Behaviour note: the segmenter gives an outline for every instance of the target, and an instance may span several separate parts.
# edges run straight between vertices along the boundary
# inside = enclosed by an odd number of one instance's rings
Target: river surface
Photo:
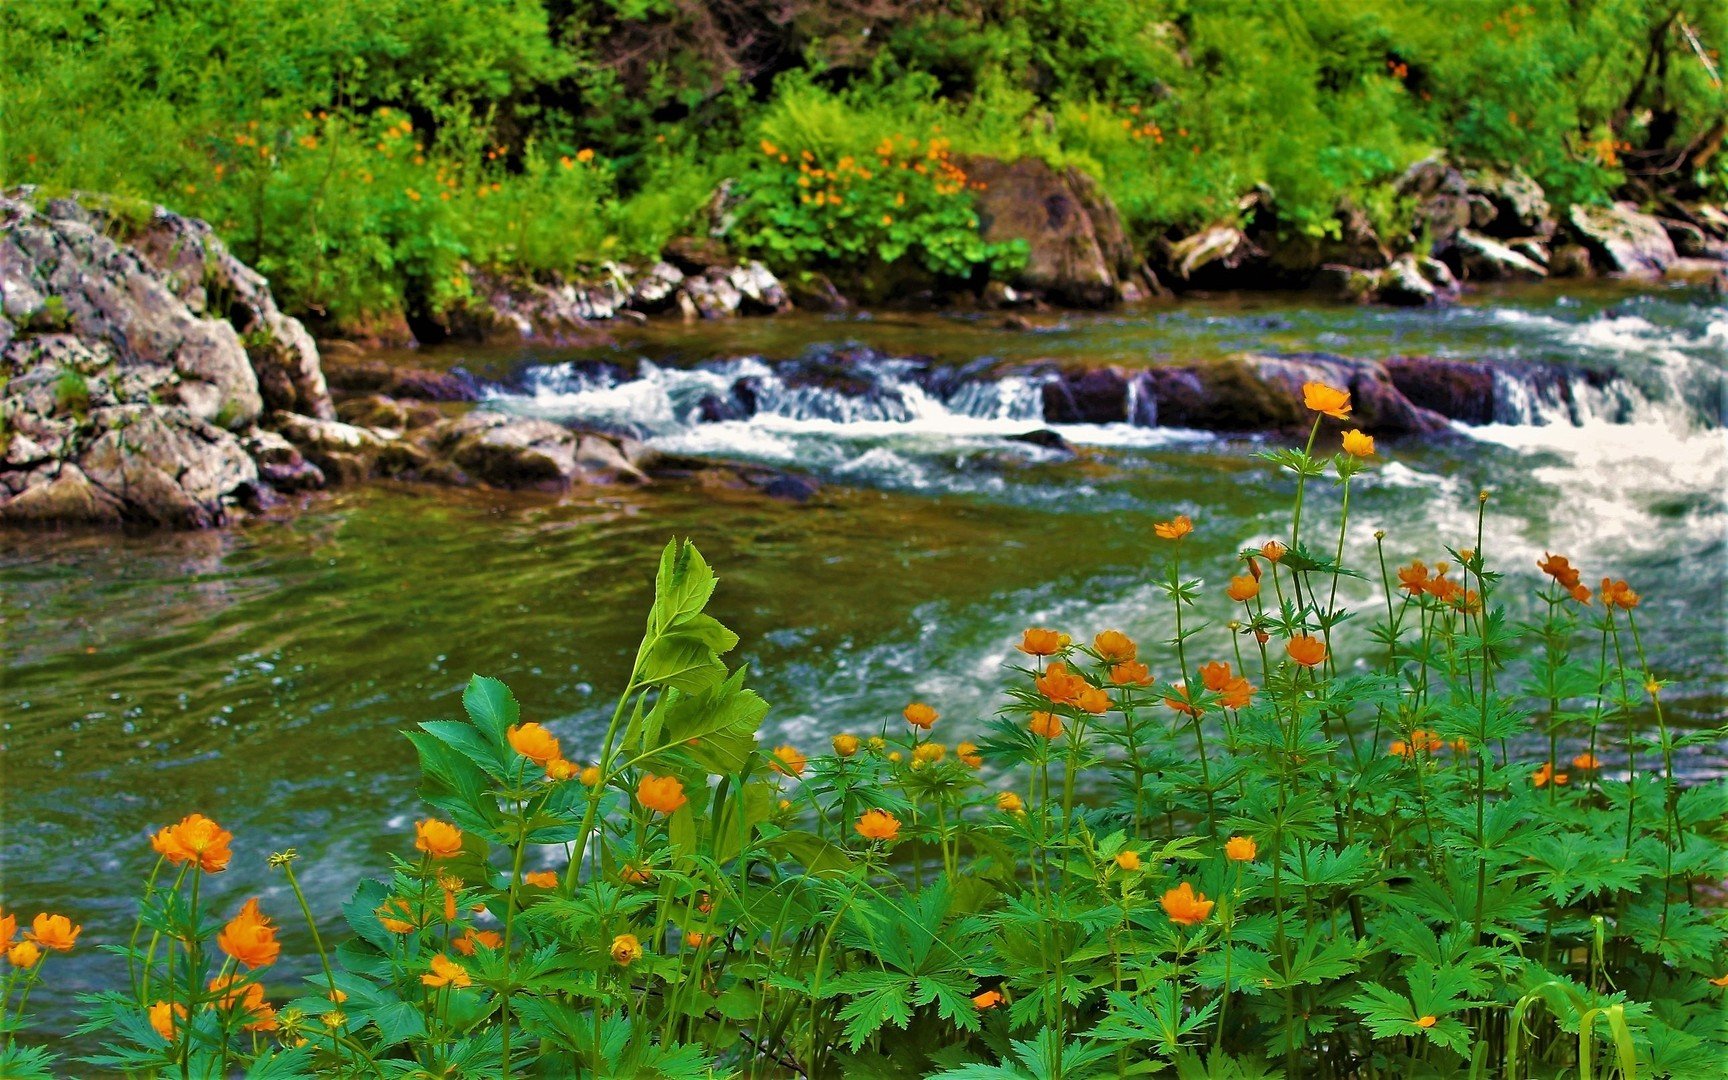
[[[227,908],[256,893],[290,928],[284,973],[304,971],[305,940],[268,853],[293,846],[316,909],[333,915],[355,880],[410,846],[415,760],[399,730],[456,712],[469,673],[496,675],[580,757],[603,727],[643,623],[656,553],[670,536],[692,536],[722,576],[714,611],[741,634],[752,683],[773,704],[766,737],[815,749],[834,731],[874,729],[915,698],[937,706],[947,740],[961,738],[1000,705],[1001,670],[1020,627],[1047,623],[1087,635],[1114,626],[1150,642],[1172,629],[1148,579],[1165,554],[1150,538],[1151,523],[1183,512],[1195,519],[1190,562],[1217,598],[1238,548],[1286,531],[1291,484],[1254,456],[1275,441],[1123,424],[1061,426],[1076,457],[1006,439],[1045,425],[1035,383],[1012,373],[975,381],[942,397],[906,379],[895,357],[920,356],[959,370],[981,358],[1146,365],[1254,351],[1322,351],[1367,358],[1422,354],[1506,363],[1536,360],[1605,372],[1564,400],[1511,387],[1493,422],[1426,443],[1381,443],[1384,462],[1354,487],[1346,556],[1362,564],[1382,527],[1393,559],[1435,558],[1470,541],[1478,489],[1494,492],[1485,547],[1523,605],[1543,550],[1568,553],[1591,582],[1611,572],[1645,595],[1639,612],[1679,726],[1715,727],[1728,715],[1726,376],[1728,311],[1700,291],[1562,293],[1527,288],[1436,311],[1321,307],[1276,297],[1200,302],[1113,315],[1048,317],[1033,332],[1002,330],[996,317],[791,318],[631,330],[613,347],[577,350],[432,350],[403,358],[416,366],[461,366],[490,381],[486,406],[632,431],[666,450],[795,469],[823,482],[805,503],[687,482],[604,489],[564,498],[381,483],[312,498],[302,510],[219,533],[137,536],[0,533],[4,674],[0,689],[0,896],[7,909],[66,911],[87,927],[76,954],[51,961],[49,988],[34,999],[47,1030],[70,1027],[73,995],[124,970],[94,948],[129,931],[134,888],[152,862],[147,832],[196,809],[235,831],[234,864],[214,883]],[[849,341],[875,349],[862,381],[842,392],[780,379],[774,363]],[[747,418],[696,424],[701,399],[755,377],[758,408]],[[1728,773],[1728,748],[1692,748],[1682,762],[1690,778]],[[1337,496],[1322,484],[1306,520],[1333,531]]]

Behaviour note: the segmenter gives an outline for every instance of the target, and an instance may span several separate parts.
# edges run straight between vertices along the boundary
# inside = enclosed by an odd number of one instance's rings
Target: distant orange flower
[[[1424,1015],[1416,1020],[1415,1023],[1418,1027],[1426,1029],[1431,1028],[1437,1023],[1437,1017],[1433,1015]]]
[[[444,954],[440,953],[430,958],[430,972],[421,976],[421,982],[427,986],[437,988],[442,987],[461,988],[471,986],[471,978],[467,970]]]
[[[1403,740],[1394,740],[1389,747],[1389,751],[1392,755],[1407,758],[1413,758],[1415,755],[1415,750],[1410,744]]]
[[[1069,671],[1065,663],[1058,661],[1050,663],[1045,672],[1035,680],[1036,687],[1047,699],[1058,704],[1075,704],[1079,701],[1080,695],[1091,686],[1085,678]]]
[[[1177,887],[1166,891],[1161,898],[1161,905],[1171,921],[1183,925],[1195,925],[1207,920],[1215,902],[1206,899],[1203,894],[1196,893],[1188,882],[1183,882]]]
[[[1532,774],[1532,785],[1536,788],[1541,788],[1551,783],[1556,786],[1565,786],[1569,781],[1569,774],[1556,772],[1551,763],[1545,763]]]
[[[1022,642],[1015,647],[1020,651],[1029,655],[1040,656],[1054,655],[1067,645],[1067,636],[1055,630],[1044,628],[1028,628],[1023,633]]]
[[[561,756],[558,740],[543,725],[533,722],[509,726],[506,734],[508,742],[515,750],[538,766],[544,767],[551,761]]]
[[[854,825],[855,831],[867,840],[878,841],[887,841],[895,838],[900,828],[900,822],[896,817],[880,809],[872,809],[865,812]]]
[[[1305,382],[1302,387],[1305,408],[1341,420],[1348,419],[1351,409],[1350,395],[1347,391],[1341,390],[1319,382]]]
[[[166,1041],[171,1042],[175,1041],[177,1023],[186,1017],[187,1011],[184,1005],[158,1001],[149,1008],[148,1013],[149,1022],[153,1030]]]
[[[939,717],[939,713],[933,707],[921,702],[916,702],[904,707],[903,716],[908,723],[914,726],[927,731],[931,729]]]
[[[415,823],[416,835],[415,848],[435,858],[448,858],[459,853],[462,848],[462,834],[460,829],[453,825],[436,819],[425,819]]]
[[[1353,428],[1343,433],[1342,438],[1342,446],[1344,451],[1351,456],[1363,458],[1375,455],[1375,445],[1373,437]]]
[[[1045,711],[1039,711],[1032,713],[1028,726],[1031,732],[1046,739],[1052,740],[1060,736],[1063,730],[1061,718],[1057,714]]]
[[[946,748],[942,743],[932,741],[919,744],[913,751],[913,760],[916,766],[938,763],[946,756]]]
[[[374,913],[383,928],[389,932],[399,934],[409,934],[418,928],[412,920],[412,916],[407,899],[396,898],[387,901],[376,909]]]
[[[1579,583],[1570,590],[1571,597],[1576,601],[1587,606],[1591,603],[1592,594],[1590,588]]]
[[[968,741],[959,743],[956,748],[956,757],[971,769],[978,769],[982,767],[984,760],[977,747],[974,743]]]
[[[9,948],[15,938],[17,926],[16,916],[6,914],[0,910],[0,952]]]
[[[997,794],[995,802],[997,810],[1007,813],[1020,813],[1023,809],[1023,801],[1017,793],[1009,791],[1004,791]]]
[[[637,798],[648,810],[665,814],[672,814],[687,803],[682,782],[676,777],[645,774],[638,783]]]
[[[578,162],[586,163],[592,161],[596,153],[591,148],[584,148],[579,150],[575,156]]]
[[[1267,540],[1259,550],[1263,557],[1275,563],[1281,560],[1287,552],[1287,547],[1283,544],[1276,540]]]
[[[466,956],[474,956],[478,945],[489,949],[496,950],[502,948],[503,942],[501,934],[488,930],[477,930],[470,928],[462,936],[452,940],[451,944],[454,949]]]
[[[1604,607],[1618,607],[1624,610],[1630,610],[1638,605],[1640,598],[1639,594],[1632,590],[1624,580],[1615,581],[1604,577],[1599,592]]]
[[[601,781],[601,771],[597,765],[589,765],[580,772],[578,779],[583,786],[592,788],[597,786]]]
[[[628,966],[643,956],[643,950],[637,937],[631,934],[620,934],[615,937],[610,947],[609,952],[614,962],[622,966]]]
[[[534,887],[550,889],[559,886],[559,877],[556,871],[547,870],[524,873],[523,878],[524,884]]]
[[[1172,521],[1154,523],[1154,534],[1160,538],[1171,540],[1179,540],[1193,532],[1193,525],[1191,519],[1186,515],[1177,515]]]
[[[1572,766],[1581,771],[1594,771],[1600,767],[1599,760],[1593,753],[1583,752],[1573,758],[1571,762]]]
[[[1244,602],[1258,595],[1260,591],[1260,582],[1251,576],[1244,575],[1232,577],[1226,589],[1226,595],[1233,601]]]
[[[1400,582],[1400,587],[1414,595],[1419,595],[1426,590],[1429,580],[1429,570],[1424,562],[1417,560],[1408,565],[1397,570],[1397,576]]]
[[[807,757],[795,747],[788,745],[783,745],[773,750],[774,768],[788,776],[801,776],[805,770],[807,763]]]
[[[710,937],[698,931],[691,930],[684,933],[684,938],[685,944],[693,948],[699,948],[709,941]]]
[[[241,981],[241,975],[231,973],[212,979],[208,985],[209,990],[222,995],[219,1002],[221,1008],[227,1010],[239,1010],[246,1019],[243,1025],[243,1031],[274,1031],[277,1026],[275,1009],[266,1002],[263,985],[257,981],[237,986]]]
[[[860,741],[856,736],[846,733],[834,735],[832,741],[833,750],[836,756],[842,758],[848,758],[856,754],[861,746]]]
[[[1326,659],[1327,653],[1324,643],[1310,635],[1302,634],[1293,638],[1287,643],[1286,650],[1290,657],[1300,665],[1311,667],[1319,665]]]
[[[1411,742],[1430,753],[1436,753],[1443,749],[1445,744],[1443,740],[1433,732],[1426,729],[1417,728],[1411,734]]]
[[[1225,852],[1227,859],[1234,861],[1252,861],[1257,855],[1257,843],[1252,837],[1237,835],[1229,838],[1225,846]]]
[[[633,863],[627,863],[620,869],[620,878],[627,883],[639,885],[647,884],[653,877],[651,870]]]
[[[1130,849],[1119,852],[1113,860],[1119,869],[1129,872],[1136,871],[1141,868],[1141,860],[1137,852]]]
[[[1177,693],[1173,696],[1167,696],[1164,700],[1165,705],[1177,712],[1198,718],[1200,714],[1200,708],[1193,703],[1185,682],[1180,682],[1173,684]]]
[[[556,782],[564,782],[576,776],[580,770],[575,764],[559,756],[546,764],[546,774],[549,779]]]
[[[41,913],[33,917],[31,930],[27,934],[28,939],[45,948],[63,952],[72,950],[82,929],[81,925],[75,925],[64,915]]]
[[[996,1007],[1003,1003],[1004,999],[1003,995],[996,989],[991,989],[975,995],[972,999],[976,1009],[982,1011]]]
[[[1545,553],[1545,558],[1537,562],[1538,568],[1553,579],[1564,588],[1569,591],[1580,584],[1580,571],[1572,566],[1566,556]]]
[[[1113,665],[1110,670],[1110,681],[1117,686],[1137,685],[1149,685],[1152,681],[1150,671],[1145,663],[1137,661],[1130,661]]]
[[[1224,708],[1239,709],[1249,706],[1256,689],[1246,678],[1238,676],[1231,679],[1222,690],[1220,703]]]
[[[239,913],[228,922],[218,936],[218,944],[222,951],[250,970],[273,964],[279,956],[281,947],[276,938],[276,929],[269,919],[260,912],[258,898],[250,898],[242,907]]]
[[[1445,576],[1444,570],[1440,574],[1426,583],[1428,593],[1443,603],[1452,603],[1465,594],[1464,588],[1457,582]]]
[[[34,942],[27,940],[21,940],[10,946],[6,951],[8,962],[14,967],[22,970],[26,970],[36,965],[41,959],[42,951]]]
[[[207,874],[225,870],[231,858],[229,846],[233,835],[202,814],[192,813],[176,824],[162,828],[151,839],[152,847],[172,864],[195,863]]]
[[[1106,630],[1097,634],[1094,640],[1094,648],[1103,660],[1111,664],[1136,660],[1138,646],[1128,635],[1116,630]]]

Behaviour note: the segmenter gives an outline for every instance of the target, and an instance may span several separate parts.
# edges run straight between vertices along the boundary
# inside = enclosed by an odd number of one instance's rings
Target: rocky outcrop
[[[1655,278],[1665,273],[1679,257],[1673,242],[1659,220],[1638,210],[1634,204],[1621,202],[1608,206],[1591,206],[1576,204],[1570,208],[1567,221],[1571,231],[1590,252],[1594,260],[1607,272],[1626,277]]]
[[[1007,283],[1059,303],[1081,307],[1106,307],[1123,299],[1125,285],[1131,285],[1135,264],[1134,252],[1114,205],[1091,178],[1075,168],[1056,169],[1036,158],[1022,158],[1011,162],[987,158],[969,158],[961,163],[971,183],[983,185],[975,194],[981,236],[989,243],[1024,242],[1028,261]]]

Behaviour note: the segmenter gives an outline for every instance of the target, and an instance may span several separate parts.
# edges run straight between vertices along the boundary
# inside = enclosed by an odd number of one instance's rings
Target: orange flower
[[[63,952],[72,950],[82,928],[81,925],[73,925],[66,916],[41,913],[33,917],[31,930],[27,934],[28,939],[45,948]]]
[[[1136,660],[1138,646],[1129,636],[1117,630],[1106,630],[1097,634],[1094,640],[1094,649],[1104,661],[1111,664]]]
[[[579,782],[584,786],[592,788],[597,786],[601,781],[601,771],[597,765],[591,765],[583,768],[578,777]]]
[[[1728,987],[1728,973],[1719,977],[1708,980],[1711,984],[1720,987]]]
[[[860,740],[855,736],[847,733],[843,733],[834,736],[832,740],[833,751],[837,757],[848,758],[856,754],[860,748]]]
[[[1017,793],[1010,791],[1004,791],[997,794],[995,802],[997,810],[1007,813],[1020,813],[1023,809],[1023,801]]]
[[[242,907],[239,913],[227,923],[218,936],[218,944],[221,950],[249,969],[254,969],[272,964],[278,958],[281,946],[275,939],[276,929],[260,911],[258,898],[251,898]]]
[[[385,902],[373,911],[383,928],[392,933],[401,934],[412,933],[417,927],[412,920],[412,915],[407,899],[397,898]]]
[[[1326,659],[1327,653],[1324,643],[1310,635],[1302,634],[1291,639],[1286,646],[1287,652],[1294,661],[1301,665],[1311,667],[1317,666]]]
[[[1188,882],[1183,882],[1177,887],[1166,891],[1161,898],[1161,906],[1172,921],[1184,925],[1196,925],[1206,920],[1215,904],[1206,899],[1203,894],[1196,893]]]
[[[856,832],[867,840],[878,841],[887,841],[895,838],[900,828],[900,821],[892,815],[880,809],[872,809],[867,811],[859,818],[854,827]]]
[[[1438,735],[1425,729],[1415,729],[1411,734],[1411,742],[1430,753],[1436,753],[1444,748],[1445,743]]]
[[[1341,390],[1319,382],[1305,382],[1302,387],[1305,408],[1341,420],[1348,419],[1351,409],[1350,395],[1347,391]]]
[[[1176,695],[1166,697],[1163,702],[1174,711],[1198,718],[1201,711],[1199,706],[1193,704],[1186,686],[1186,682],[1175,683]]]
[[[1076,696],[1075,704],[1084,711],[1094,714],[1102,714],[1110,709],[1110,700],[1106,691],[1101,688],[1088,685]]]
[[[262,984],[257,982],[249,983],[240,988],[234,985],[240,981],[240,976],[232,973],[214,978],[209,984],[210,991],[223,994],[219,1003],[221,1008],[231,1010],[238,1008],[248,1019],[243,1023],[243,1031],[274,1031],[277,1026],[275,1009],[266,1002]]]
[[[1055,630],[1044,628],[1028,628],[1023,633],[1022,641],[1015,647],[1028,655],[1041,656],[1054,655],[1062,650],[1068,643],[1067,636]]]
[[[1287,547],[1276,540],[1267,540],[1260,549],[1261,555],[1270,561],[1279,562],[1287,552]]]
[[[920,702],[916,702],[907,706],[903,711],[903,716],[908,723],[914,726],[927,731],[931,729],[939,716],[936,710],[926,704]]]
[[[956,748],[956,755],[968,768],[979,769],[983,764],[983,759],[976,744],[968,741],[959,743]]]
[[[43,952],[33,941],[23,940],[14,944],[6,951],[7,959],[12,966],[21,969],[29,969],[39,962]]]
[[[578,162],[586,163],[592,161],[595,155],[594,151],[589,148],[584,148],[579,150],[575,156]]]
[[[1640,596],[1628,586],[1625,580],[1614,581],[1605,577],[1598,592],[1605,607],[1613,606],[1626,610],[1636,607],[1640,601]]]
[[[1239,676],[1234,678],[1224,687],[1220,701],[1223,707],[1231,709],[1241,709],[1246,707],[1250,704],[1256,688],[1245,678]]]
[[[532,887],[549,889],[557,887],[559,883],[559,876],[554,870],[542,870],[523,874],[523,883]]]
[[[421,976],[421,981],[424,985],[435,988],[442,987],[463,988],[471,985],[471,980],[467,970],[443,953],[433,956],[430,962],[430,972]]]
[[[1136,871],[1141,868],[1141,861],[1138,853],[1132,850],[1125,850],[1115,855],[1114,862],[1121,870],[1129,872]]]
[[[1058,661],[1050,664],[1043,675],[1034,680],[1036,687],[1046,698],[1057,704],[1077,704],[1081,695],[1090,685],[1083,677],[1069,671],[1065,663]]]
[[[152,847],[172,864],[194,862],[206,873],[220,872],[226,868],[231,858],[229,846],[233,836],[212,820],[194,812],[175,825],[165,827],[151,838]]]
[[[1003,1003],[1004,999],[1002,994],[996,989],[991,989],[975,995],[972,999],[976,1009],[981,1011],[996,1007]]]
[[[613,961],[622,966],[628,966],[643,956],[643,950],[637,937],[631,934],[620,934],[615,937],[609,949]]]
[[[458,854],[462,848],[462,834],[460,829],[453,825],[436,819],[425,819],[415,823],[416,835],[415,848],[435,858],[447,858]]]
[[[1389,752],[1393,755],[1408,759],[1415,757],[1415,751],[1405,740],[1394,740],[1389,747]]]
[[[1110,681],[1119,686],[1136,685],[1145,686],[1153,682],[1147,664],[1137,661],[1130,661],[1113,665],[1110,670]]]
[[[1373,437],[1353,428],[1343,433],[1342,438],[1342,446],[1344,451],[1351,456],[1363,458],[1375,455],[1375,446]]]
[[[539,723],[530,722],[510,726],[506,733],[508,742],[515,750],[538,766],[544,767],[551,761],[561,756],[558,739]]]
[[[807,764],[807,757],[796,748],[790,745],[782,745],[773,751],[775,769],[789,776],[802,776]]]
[[[549,779],[556,782],[564,782],[576,776],[580,770],[573,763],[560,757],[548,762],[546,766],[546,774]]]
[[[452,947],[465,956],[474,956],[478,945],[494,950],[502,948],[503,942],[502,936],[497,932],[488,930],[476,930],[471,928],[451,942]]]
[[[664,814],[672,814],[687,803],[682,782],[674,776],[661,777],[645,773],[638,785],[637,798],[647,809]]]
[[[1593,753],[1583,752],[1573,758],[1571,762],[1572,766],[1581,771],[1594,771],[1600,767],[1599,760]]]
[[[1588,587],[1578,584],[1571,589],[1571,595],[1574,600],[1587,606],[1591,603],[1592,592]]]
[[[1186,515],[1177,515],[1173,520],[1154,524],[1154,534],[1160,538],[1171,540],[1179,540],[1194,531],[1191,519]]]
[[[1238,835],[1228,838],[1225,847],[1226,858],[1233,861],[1251,861],[1257,857],[1257,843],[1252,837]]]
[[[16,935],[17,924],[15,915],[7,915],[0,911],[0,952],[10,947]]]
[[[1426,590],[1429,580],[1429,569],[1422,561],[1418,560],[1397,570],[1397,575],[1400,582],[1400,587],[1414,595],[1419,595]]]
[[[946,756],[946,747],[938,742],[925,742],[916,746],[913,752],[913,759],[914,767],[940,762]]]
[[[1532,785],[1537,788],[1541,788],[1551,783],[1557,786],[1563,786],[1569,783],[1569,774],[1556,772],[1550,763],[1544,763],[1532,776]]]
[[[1031,732],[1046,739],[1053,740],[1062,734],[1063,728],[1061,718],[1054,713],[1043,711],[1032,712],[1028,727]]]
[[[1224,690],[1231,680],[1231,671],[1230,664],[1226,662],[1211,662],[1200,666],[1199,672],[1206,690],[1216,692]]]
[[[1226,595],[1233,601],[1244,602],[1258,595],[1260,591],[1260,582],[1252,576],[1245,575],[1232,577],[1226,589]]]
[[[1432,1028],[1437,1022],[1437,1017],[1433,1015],[1424,1015],[1416,1020],[1415,1023],[1418,1027],[1425,1029]]]
[[[165,1041],[173,1042],[175,1038],[177,1023],[188,1015],[185,1006],[176,1003],[172,1005],[165,1001],[158,1001],[148,1009],[149,1024]]]
[[[1571,566],[1567,557],[1545,553],[1545,558],[1537,562],[1538,568],[1564,588],[1569,591],[1580,584],[1580,572]]]
[[[1429,594],[1444,603],[1452,603],[1466,592],[1460,584],[1445,576],[1442,570],[1440,575],[1429,581],[1426,586]]]
[[[693,948],[699,948],[710,940],[709,936],[697,931],[685,931],[684,940],[687,945]]]

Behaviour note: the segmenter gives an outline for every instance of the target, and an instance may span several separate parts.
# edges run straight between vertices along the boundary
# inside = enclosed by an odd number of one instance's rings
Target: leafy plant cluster
[[[643,638],[602,740],[571,754],[494,679],[473,679],[462,716],[411,730],[431,815],[416,825],[413,854],[355,890],[331,949],[298,888],[293,851],[273,855],[312,930],[321,968],[299,986],[270,984],[276,925],[254,900],[230,915],[200,898],[203,880],[228,866],[228,833],[196,813],[152,838],[158,857],[130,940],[103,944],[126,959],[131,984],[92,996],[86,1030],[110,1042],[91,1063],[143,1076],[933,1076],[953,1080],[1074,1080],[1175,1070],[1180,1077],[1716,1077],[1728,1045],[1728,919],[1707,890],[1728,871],[1723,782],[1680,784],[1675,753],[1720,731],[1677,736],[1664,719],[1661,681],[1646,662],[1637,594],[1622,580],[1589,587],[1565,557],[1549,556],[1537,619],[1511,622],[1480,531],[1446,548],[1445,562],[1343,567],[1351,479],[1375,462],[1372,438],[1346,430],[1338,454],[1316,453],[1319,415],[1307,445],[1265,454],[1296,482],[1290,536],[1243,551],[1224,589],[1240,613],[1224,627],[1196,621],[1203,581],[1184,560],[1187,516],[1156,526],[1176,634],[1150,649],[1109,628],[1084,641],[1044,626],[1024,632],[1001,710],[975,742],[946,743],[937,708],[918,701],[875,732],[834,732],[829,753],[757,743],[768,706],[723,659],[738,639],[707,611],[717,579],[692,544],[674,541],[662,554]],[[0,1074],[49,1075],[51,1052],[17,1042],[30,990],[78,930],[45,912],[9,955]],[[1337,522],[1302,520],[1307,487],[1328,481],[1345,489]],[[1339,606],[1339,580],[1364,573],[1382,587],[1372,611]],[[1333,647],[1357,618],[1370,662],[1341,666]],[[1310,383],[1309,408],[1347,418],[1348,394]]]
[[[9,60],[0,70],[0,180],[145,197],[211,220],[270,275],[291,309],[342,325],[463,302],[463,264],[532,274],[599,269],[607,260],[649,258],[678,233],[716,229],[742,249],[785,261],[776,270],[901,260],[953,278],[1002,269],[1014,256],[978,241],[966,207],[973,195],[863,181],[837,204],[795,187],[805,149],[830,173],[845,155],[869,163],[880,139],[946,140],[954,155],[1031,156],[1091,172],[1120,207],[1138,242],[1238,214],[1242,195],[1263,186],[1280,229],[1318,237],[1335,230],[1341,202],[1367,210],[1390,241],[1410,225],[1390,186],[1403,167],[1436,147],[1480,163],[1525,166],[1560,203],[1663,190],[1728,193],[1721,134],[1728,107],[1720,72],[1728,13],[1708,0],[1460,0],[1442,5],[1396,0],[1332,4],[1230,0],[918,0],[671,3],[616,0],[462,0],[457,3],[266,1],[246,5],[150,0],[7,4],[0,14]],[[752,193],[735,220],[706,219],[708,196],[728,178]],[[763,139],[791,153],[788,163],[758,152]]]

